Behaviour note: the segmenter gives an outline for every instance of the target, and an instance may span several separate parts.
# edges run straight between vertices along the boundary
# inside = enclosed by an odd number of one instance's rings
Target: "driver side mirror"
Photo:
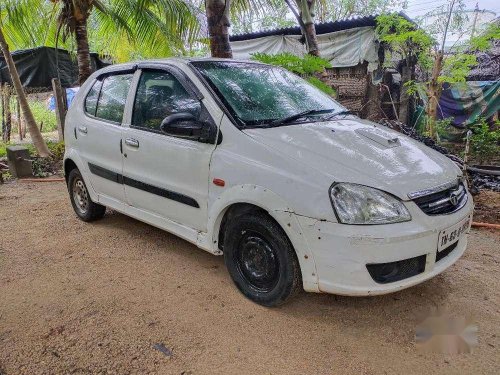
[[[194,115],[188,112],[178,112],[180,113],[175,113],[168,116],[161,122],[160,128],[165,134],[178,137],[190,139],[205,143],[213,143],[216,137],[211,134],[215,134],[215,131],[210,123],[198,120]]]

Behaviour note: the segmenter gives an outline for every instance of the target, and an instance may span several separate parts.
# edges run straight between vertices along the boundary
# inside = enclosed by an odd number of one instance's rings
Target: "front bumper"
[[[461,236],[457,244],[447,254],[436,261],[439,231],[450,227],[472,214],[473,208],[472,198],[470,196],[467,203],[459,212],[448,215],[431,216],[425,215],[412,201],[407,204],[413,219],[409,222],[384,225],[347,225],[318,220],[302,216],[297,217],[308,246],[313,256],[316,267],[319,291],[334,294],[359,296],[383,294],[397,291],[420,283],[433,277],[447,269],[461,257],[467,247],[467,234]],[[409,259],[416,258],[420,261],[419,272],[396,281],[383,283],[376,282],[367,270],[367,264],[390,263]]]

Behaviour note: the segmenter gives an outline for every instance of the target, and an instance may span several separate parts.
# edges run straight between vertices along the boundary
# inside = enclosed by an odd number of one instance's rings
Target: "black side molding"
[[[151,185],[128,177],[122,175],[91,163],[88,163],[89,167],[91,173],[111,181],[122,184],[153,194],[196,208],[200,207],[196,200],[186,195]]]
[[[121,184],[123,184],[123,177],[122,175],[101,167],[91,163],[88,163],[89,167],[91,173],[111,181]]]

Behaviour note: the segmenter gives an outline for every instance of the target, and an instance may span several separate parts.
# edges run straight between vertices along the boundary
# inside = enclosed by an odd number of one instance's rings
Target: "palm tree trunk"
[[[313,11],[316,0],[295,0],[298,11],[293,4],[292,6],[291,0],[284,0],[296,18],[298,22],[305,40],[308,54],[315,56],[320,56],[315,26],[313,16]]]
[[[306,41],[307,48],[310,55],[317,56],[319,57],[319,50],[316,33],[315,26],[316,25],[312,22],[310,23],[306,23],[305,26],[304,30],[304,34]]]
[[[50,152],[38,128],[35,120],[28,103],[27,98],[22,86],[18,73],[11,55],[1,27],[0,28],[0,49],[2,50],[14,88],[19,99],[21,109],[32,139],[34,145],[41,157],[49,157]]]
[[[75,36],[77,45],[77,59],[79,72],[78,77],[78,82],[80,86],[82,85],[91,74],[90,54],[88,38],[87,27],[87,18],[80,20],[76,20]]]
[[[212,57],[229,58],[233,57],[229,39],[228,29],[230,25],[229,16],[229,12],[231,0],[206,0],[206,11],[209,35],[210,39],[210,48]]]

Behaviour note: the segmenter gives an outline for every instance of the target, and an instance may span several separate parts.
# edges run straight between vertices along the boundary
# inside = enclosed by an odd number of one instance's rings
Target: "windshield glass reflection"
[[[290,117],[294,117],[298,114],[306,113],[310,116],[317,116],[321,115],[330,116],[335,113],[345,111],[345,108],[328,96],[301,78],[281,68],[254,63],[215,61],[201,61],[192,63],[204,77],[235,118],[246,127],[251,126],[270,126]],[[294,122],[300,118],[293,118]]]

